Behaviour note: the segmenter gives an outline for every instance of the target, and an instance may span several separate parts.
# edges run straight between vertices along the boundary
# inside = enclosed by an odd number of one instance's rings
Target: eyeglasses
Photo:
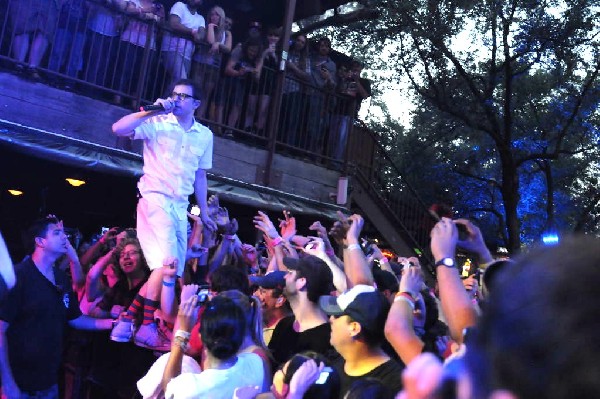
[[[191,95],[184,93],[182,93],[172,92],[170,96],[172,99],[176,99],[185,100],[189,98],[193,99],[195,98]]]
[[[128,257],[130,258],[134,256],[136,256],[140,254],[140,251],[136,250],[130,250],[132,251],[122,252],[121,253],[119,257],[122,258]]]

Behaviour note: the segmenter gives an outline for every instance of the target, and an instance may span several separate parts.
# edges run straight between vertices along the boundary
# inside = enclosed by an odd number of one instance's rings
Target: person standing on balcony
[[[162,310],[168,313],[178,311],[174,291],[175,279],[183,274],[187,244],[187,217],[188,197],[193,191],[201,211],[200,215],[203,225],[210,230],[216,230],[216,223],[209,217],[207,203],[207,183],[206,170],[212,168],[213,133],[194,119],[194,113],[200,105],[201,92],[190,79],[182,79],[176,83],[169,98],[156,100],[155,104],[162,106],[161,110],[135,112],[125,116],[113,124],[112,129],[117,136],[143,140],[144,173],[138,184],[139,198],[137,209],[137,235],[149,267],[152,271],[148,281],[148,288],[143,303],[144,313],[152,314],[160,305]],[[119,321],[111,335],[114,340],[127,340],[131,333],[128,323]],[[176,276],[164,276],[162,271],[165,264],[176,269]],[[158,334],[156,327],[146,333]],[[161,296],[151,291],[160,288]],[[148,338],[146,342],[161,341]],[[160,302],[149,298],[162,298]]]
[[[43,58],[50,41],[54,36],[55,28],[57,24],[59,9],[59,2],[52,0],[32,0],[30,1],[15,1],[9,2],[8,13],[13,30],[12,53],[17,62],[17,68],[21,70],[25,68],[25,60],[27,60],[30,76],[35,79],[39,79],[39,75],[37,69]]]
[[[186,79],[190,76],[192,60],[192,56],[195,48],[195,43],[199,43],[205,36],[205,19],[199,12],[199,8],[202,4],[202,0],[187,0],[176,2],[170,10],[167,20],[167,24],[170,30],[164,34],[161,48],[163,61],[166,70],[171,84],[181,79]]]
[[[336,65],[329,56],[331,49],[331,43],[330,39],[326,37],[321,37],[317,44],[317,52],[312,58],[311,72],[312,80],[311,84],[315,87],[310,89],[308,105],[307,136],[304,148],[310,151],[314,151],[319,148],[323,148],[325,131],[325,126],[327,126],[328,106],[327,91],[333,91],[336,85]]]
[[[286,62],[286,67],[288,74],[284,83],[282,105],[282,115],[280,119],[282,123],[282,128],[281,130],[283,137],[280,137],[285,143],[294,146],[298,146],[299,142],[298,127],[304,119],[305,103],[303,85],[311,80],[311,64],[308,50],[307,39],[305,35],[300,34],[294,39],[289,51],[289,56]]]

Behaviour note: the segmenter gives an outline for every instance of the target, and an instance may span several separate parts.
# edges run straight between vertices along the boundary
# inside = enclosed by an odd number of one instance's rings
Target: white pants
[[[162,267],[165,259],[170,256],[178,258],[177,275],[181,276],[185,266],[185,254],[187,246],[187,219],[179,219],[172,204],[169,209],[165,209],[148,201],[144,198],[140,198],[137,207],[137,236],[149,267],[152,270]]]

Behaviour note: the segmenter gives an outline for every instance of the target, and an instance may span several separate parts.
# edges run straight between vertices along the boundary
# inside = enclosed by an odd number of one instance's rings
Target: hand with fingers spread
[[[268,215],[261,211],[258,211],[258,215],[254,217],[254,224],[256,228],[264,233],[268,238],[272,240],[276,239],[280,236],[272,222],[268,216]]]
[[[215,222],[219,231],[223,232],[225,228],[230,222],[230,221],[227,208],[223,207],[219,207],[215,215],[211,217]]]
[[[297,231],[296,228],[296,221],[294,217],[292,217],[290,212],[286,210],[283,211],[284,219],[279,219],[279,225],[282,239],[288,240],[295,235]]]

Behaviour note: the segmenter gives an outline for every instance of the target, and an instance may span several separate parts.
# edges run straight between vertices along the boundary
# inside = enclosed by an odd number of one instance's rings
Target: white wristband
[[[409,305],[414,312],[415,307],[414,303],[407,298],[403,296],[399,295],[394,298],[394,303],[396,302],[403,301]]]
[[[360,245],[355,243],[353,244],[351,244],[347,246],[346,250],[350,251],[352,250],[361,249]]]
[[[192,333],[182,330],[180,330],[180,329],[175,332],[174,337],[180,337],[187,340],[190,338],[191,334]]]

